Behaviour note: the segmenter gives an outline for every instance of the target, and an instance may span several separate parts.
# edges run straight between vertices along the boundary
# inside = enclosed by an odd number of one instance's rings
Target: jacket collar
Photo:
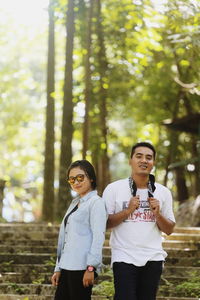
[[[90,198],[93,196],[97,195],[97,190],[93,190],[87,193],[87,194],[82,197],[79,196],[77,197],[72,201],[74,204],[80,202],[80,203],[85,202]]]

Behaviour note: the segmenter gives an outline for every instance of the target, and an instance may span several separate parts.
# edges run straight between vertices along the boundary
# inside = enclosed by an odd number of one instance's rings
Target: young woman
[[[78,160],[71,164],[67,172],[67,180],[71,187],[78,195],[71,203],[61,224],[58,241],[57,256],[56,266],[51,280],[53,285],[57,287],[54,300],[90,300],[95,277],[101,265],[102,257],[102,249],[105,237],[106,217],[106,212],[103,200],[97,195],[96,186],[96,176],[93,166],[86,160]]]

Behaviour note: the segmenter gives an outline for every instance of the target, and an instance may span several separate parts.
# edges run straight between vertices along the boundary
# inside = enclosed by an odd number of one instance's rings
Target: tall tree
[[[49,17],[49,24],[48,47],[48,51],[47,74],[47,96],[46,119],[46,127],[45,150],[44,175],[43,197],[42,216],[43,221],[53,221],[54,215],[54,168],[55,170],[54,163],[54,146],[55,136],[54,132],[55,110],[54,98],[55,86],[55,50],[54,21],[54,0],[50,0],[48,9]]]
[[[100,112],[99,117],[100,139],[98,156],[97,161],[98,183],[100,195],[108,183],[110,179],[109,168],[108,146],[107,139],[107,86],[106,81],[107,61],[104,40],[104,36],[102,23],[101,0],[96,0],[97,8],[97,21],[96,32],[98,40],[98,54],[97,58],[99,67],[98,66],[98,71],[100,76],[100,80],[99,97],[98,95],[99,103],[99,110]]]
[[[69,0],[68,3],[67,14],[66,31],[67,35],[66,42],[66,56],[65,69],[64,88],[63,111],[62,121],[61,138],[60,168],[59,171],[59,190],[58,194],[57,217],[60,218],[63,216],[63,211],[65,211],[67,205],[71,202],[71,197],[70,190],[66,182],[66,171],[68,167],[72,160],[72,147],[73,125],[72,123],[73,119],[73,95],[72,91],[73,87],[73,74],[72,76],[73,68],[73,55],[74,33],[75,29],[74,20],[74,0]]]
[[[83,144],[82,155],[83,159],[87,158],[86,157],[87,152],[88,148],[89,130],[89,114],[91,98],[91,68],[90,64],[91,48],[91,40],[92,26],[93,6],[93,0],[89,0],[89,8],[87,18],[87,22],[86,45],[85,66],[85,88],[84,92],[85,100],[85,112],[83,128],[83,137],[82,146]]]

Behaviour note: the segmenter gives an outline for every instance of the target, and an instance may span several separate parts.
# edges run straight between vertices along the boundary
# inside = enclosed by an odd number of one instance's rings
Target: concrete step
[[[1,265],[3,263],[13,262],[15,264],[44,264],[48,262],[49,261],[56,260],[56,255],[40,253],[35,253],[29,254],[31,253],[28,253],[24,254],[0,254],[0,261]]]
[[[55,264],[58,233],[59,229],[59,225],[47,226],[46,224],[38,223],[25,224],[19,223],[15,224],[0,224],[0,261],[1,265],[0,288],[0,300],[52,300],[52,296],[56,289],[50,285],[50,278],[53,272]],[[189,278],[191,274],[195,272],[196,276],[200,276],[200,228],[176,228],[174,233],[170,236],[164,236],[163,246],[167,250],[168,254],[161,282],[161,288],[157,300],[197,300],[197,298],[184,298],[182,293],[177,294],[174,287],[179,283]],[[106,234],[105,246],[103,250],[103,261],[105,265],[110,265],[110,254],[109,239],[110,234],[109,230]],[[110,275],[105,273],[100,276],[97,282],[108,281],[112,279]],[[97,297],[92,300],[99,300],[110,299],[107,297]],[[15,282],[14,284],[8,282]]]
[[[17,229],[25,229],[29,228],[31,230],[35,230],[33,229],[38,228],[41,232],[41,230],[46,231],[50,231],[59,230],[60,224],[58,223],[48,223],[36,222],[30,223],[16,222],[13,222],[9,223],[0,223],[0,231],[4,229],[4,228],[7,230],[12,230],[10,231]],[[174,230],[175,233],[179,232],[186,233],[199,233],[200,235],[200,227],[175,227]],[[111,231],[112,230],[107,230],[107,233],[110,233]]]
[[[54,224],[48,223],[50,224],[42,223],[0,223],[0,234],[3,233],[12,233],[12,232],[16,233],[16,231],[20,232],[21,233],[26,232],[26,233],[30,231],[31,232],[37,231],[45,233],[58,233],[60,225],[61,224]],[[198,234],[200,235],[200,227],[175,227],[174,232],[172,235],[179,233],[187,235]],[[109,238],[111,230],[107,230],[106,234],[106,238]],[[166,237],[168,236],[164,235],[162,235]]]
[[[188,241],[199,242],[200,240],[200,235],[198,232],[197,234],[191,233],[192,234],[188,233],[174,233],[172,234],[164,237],[164,241],[170,240],[183,241]]]
[[[46,240],[42,242],[45,245],[41,245],[41,241],[39,240],[34,240],[36,241],[31,241],[31,245],[23,242],[16,245],[12,245],[12,241],[8,244],[7,245],[3,244],[0,245],[0,253],[11,253],[9,254],[16,253],[50,253],[55,254],[56,252],[57,247],[57,243],[54,243],[54,245],[47,245]],[[193,243],[178,242],[170,241],[173,243],[165,243],[164,248],[169,254],[170,252],[173,256],[177,254],[179,255],[185,252],[187,256],[200,255],[198,250],[200,250],[200,243],[197,244]],[[104,255],[111,255],[111,250],[110,246],[104,245],[103,252]]]
[[[24,245],[15,245],[17,246],[9,245],[0,245],[0,253],[5,253],[10,254],[14,253],[15,254],[38,253],[46,253],[56,254],[57,250],[57,247],[55,246],[44,246]]]
[[[190,248],[182,249],[177,249],[165,248],[168,254],[168,256],[175,258],[178,257],[193,257],[200,258],[200,251],[198,251],[194,249],[188,249]],[[103,255],[107,256],[111,256],[111,248],[108,246],[104,246],[103,251]]]
[[[54,266],[38,265],[26,265],[13,265],[12,269],[8,272],[7,268],[1,270],[0,279],[0,283],[14,282],[17,283],[33,283],[35,282],[49,284],[51,275],[52,275],[54,270]],[[170,266],[165,266],[163,272],[162,276],[164,280],[172,281],[173,282],[176,280],[180,282],[184,280],[186,276],[188,279],[191,274],[196,274],[196,276],[200,276],[200,267],[186,267],[178,266],[180,267]],[[98,282],[104,281],[108,281],[112,280],[112,271],[111,274],[103,273],[99,274],[97,281]]]
[[[196,294],[198,295],[196,296],[192,296],[188,294],[188,296],[184,293],[186,292],[180,291],[178,292],[174,287],[170,287],[166,285],[164,286],[160,286],[160,288],[158,292],[158,298],[161,297],[165,298],[163,299],[169,298],[171,299],[173,297],[177,299],[182,299],[184,297],[188,300],[188,298],[191,299],[193,297],[198,300],[200,299],[200,294],[198,294],[199,288],[195,292],[195,290],[193,287],[192,294],[194,295]]]
[[[8,295],[4,295],[0,294],[0,299],[3,300],[52,300],[52,296],[47,296],[29,295],[14,295],[10,294]],[[199,300],[199,298],[186,298],[178,297],[180,298],[174,297],[157,297],[156,300]],[[102,296],[92,296],[92,300],[108,300],[108,299],[112,300],[112,297]]]
[[[164,249],[177,249],[175,248],[182,249],[187,249],[196,250],[200,250],[200,241],[189,241],[191,240],[186,241],[183,239],[184,240],[179,240],[167,239],[169,240],[164,239],[162,244]],[[110,247],[109,242],[109,240],[105,240],[104,242],[104,246],[106,247]]]
[[[23,232],[16,230],[17,231],[0,232],[0,240],[3,240],[7,242],[9,240],[21,240],[25,239],[30,240],[37,240],[50,239],[57,240],[58,236],[58,233],[56,232],[46,232],[40,231],[36,229],[37,230],[31,231],[21,231]]]
[[[29,295],[22,295],[10,294],[8,295],[0,294],[0,299],[3,300],[52,300],[52,294],[51,296],[47,296]],[[199,300],[199,298],[193,298],[171,297],[157,297],[157,299],[155,300]],[[92,296],[92,300],[110,300],[114,299],[112,297],[102,296]]]
[[[21,284],[19,283],[33,284],[37,284],[35,283],[42,284],[51,284],[51,277],[53,273],[53,271],[44,273],[45,272],[40,272],[39,274],[35,272],[28,273],[26,269],[26,271],[25,273],[9,272],[1,273],[0,276],[0,283],[8,284],[12,282],[14,283]],[[103,281],[111,281],[112,279],[113,278],[109,275],[104,274],[100,274],[96,280],[96,284]]]
[[[29,283],[27,284],[34,283],[39,283],[50,284],[51,282],[50,278],[53,273],[52,271],[52,274],[48,272],[46,273],[41,273],[43,272],[38,273],[34,272],[29,273],[29,272],[20,273],[14,272],[6,272],[0,274],[0,283],[6,283],[13,282],[18,284],[23,283]]]
[[[182,240],[184,241],[172,240],[165,240],[162,244],[164,249],[179,249],[188,250],[186,249],[195,250],[199,250],[200,248],[200,241],[195,242],[191,241],[186,241]]]
[[[185,250],[181,249],[166,249],[169,257],[171,258],[182,257],[191,257],[200,258],[200,251],[196,250],[184,249]]]
[[[0,294],[0,299],[3,300],[52,300],[52,296],[47,296],[29,295],[18,295],[14,294],[6,295]],[[157,297],[157,299],[155,300],[199,300],[199,298],[186,298],[178,297],[180,298],[174,297]],[[92,300],[108,300],[108,299],[112,300],[112,297],[102,296],[92,296]]]
[[[14,273],[26,273],[24,274],[31,273],[44,273],[49,272],[49,274],[52,274],[55,266],[55,261],[51,260],[53,261],[46,262],[45,264],[15,264],[15,262],[14,261],[10,261],[2,263],[1,264],[1,273],[13,272]]]
[[[0,294],[0,299],[3,300],[51,300],[53,299],[52,295],[46,296],[43,295],[43,296],[26,294],[22,295],[12,294]]]
[[[46,296],[48,295],[43,296],[35,295],[22,295],[10,294],[4,295],[6,294],[0,294],[0,299],[3,300],[53,300],[53,299],[52,295]],[[92,296],[92,300],[105,300],[112,299],[105,296]],[[193,300],[192,298],[191,300]]]
[[[42,283],[49,284],[51,276],[53,273],[54,267],[47,268],[46,266],[38,265],[31,265],[27,266],[22,264],[20,268],[18,264],[16,269],[14,264],[13,272],[2,272],[0,275],[0,283],[6,283],[10,282],[21,283]],[[173,283],[179,283],[185,280],[186,281],[194,272],[196,276],[200,276],[200,268],[190,267],[185,267],[165,266],[162,277],[162,284],[168,284],[169,282]],[[112,281],[112,275],[105,273],[100,273],[97,281],[98,283],[102,281]]]
[[[17,294],[21,295],[26,294],[35,295],[39,295],[43,296],[48,295],[53,295],[55,291],[55,287],[49,284],[20,284],[12,283],[6,284],[2,283],[4,284],[0,284],[0,294]]]
[[[36,223],[38,222],[30,223],[17,223],[13,222],[11,223],[0,223],[0,230],[1,232],[5,231],[9,232],[8,231],[24,230],[33,231],[36,229],[37,229],[40,231],[46,231],[44,232],[51,231],[58,231],[60,227],[60,224],[44,223]]]
[[[177,233],[185,233],[200,234],[200,227],[175,227],[174,232]]]
[[[27,246],[37,246],[35,247],[44,246],[53,246],[57,247],[57,238],[55,239],[41,239],[43,240],[38,239],[34,240],[24,239],[15,240],[9,239],[5,241],[5,240],[0,239],[0,245],[5,246],[13,247],[22,246],[20,247]]]
[[[200,267],[200,259],[199,259],[195,257],[172,257],[168,256],[166,259],[166,265],[169,266],[182,266],[189,267],[187,266],[196,267]],[[109,265],[111,262],[111,257],[109,256],[104,255],[103,258],[103,262],[105,265]]]
[[[54,295],[56,288],[53,286],[49,284],[0,284],[0,295],[4,295],[8,296],[9,295],[13,297],[15,296],[17,298],[9,298],[14,300],[21,299],[26,300],[35,299],[41,299],[39,298],[40,296],[42,300],[43,299],[47,299],[43,297],[49,297],[47,298],[48,300],[50,296],[52,300],[52,296]],[[107,297],[103,296],[94,295],[93,298],[95,300],[101,300],[108,299]],[[28,297],[28,299],[25,299],[25,297]],[[2,300],[5,298],[0,298]],[[34,298],[34,297],[38,297],[38,298]]]
[[[161,276],[160,285],[164,286],[162,285],[177,285],[182,283],[188,280],[188,277],[183,275],[182,276],[172,275],[168,276],[164,275]]]
[[[166,259],[166,265],[169,266],[182,266],[189,267],[187,266],[194,267],[200,267],[200,260],[195,257],[179,257],[181,258],[175,257],[177,258],[169,257],[169,255]]]
[[[188,277],[195,273],[196,275],[200,277],[200,267],[181,266],[170,266],[166,264],[164,267],[163,271],[163,275],[164,277],[171,276],[185,277],[186,276]]]
[[[104,265],[110,265],[111,263],[111,259],[110,255],[108,256],[104,255],[102,260]]]
[[[14,264],[46,264],[49,262],[47,261],[55,262],[56,258],[56,255],[51,254],[39,253],[28,253],[24,254],[0,254],[0,263],[5,264],[3,263],[7,263],[11,265]],[[199,253],[193,257],[191,253],[187,252],[186,251],[185,255],[180,253],[180,255],[177,253],[175,257],[169,255],[166,259],[166,264],[169,266],[173,265],[178,266],[183,266],[200,267]],[[109,265],[111,260],[111,259],[110,255],[104,255],[103,258],[103,262],[105,265]]]
[[[200,241],[189,241],[191,240],[185,241],[184,239],[182,240],[175,240],[171,239],[173,240],[164,240],[162,244],[164,249],[177,249],[175,248],[182,249],[187,249],[196,250],[200,250]],[[105,240],[104,242],[104,246],[107,247],[109,247],[109,240]]]
[[[156,300],[200,300],[199,298],[195,298],[187,297],[188,298],[182,297],[157,297]]]

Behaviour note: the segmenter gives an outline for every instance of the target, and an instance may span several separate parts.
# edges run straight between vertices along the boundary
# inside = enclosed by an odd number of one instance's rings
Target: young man
[[[112,252],[112,257],[111,261],[114,275],[115,295],[114,300],[155,300],[158,286],[162,270],[163,262],[167,254],[162,247],[162,231],[168,235],[172,233],[175,225],[175,220],[172,208],[172,197],[170,191],[165,187],[159,183],[155,183],[154,176],[150,173],[155,163],[156,152],[153,146],[145,142],[135,144],[132,148],[131,157],[129,162],[131,169],[131,176],[125,179],[119,180],[108,185],[103,194],[108,214],[107,228],[112,228],[110,241]]]

